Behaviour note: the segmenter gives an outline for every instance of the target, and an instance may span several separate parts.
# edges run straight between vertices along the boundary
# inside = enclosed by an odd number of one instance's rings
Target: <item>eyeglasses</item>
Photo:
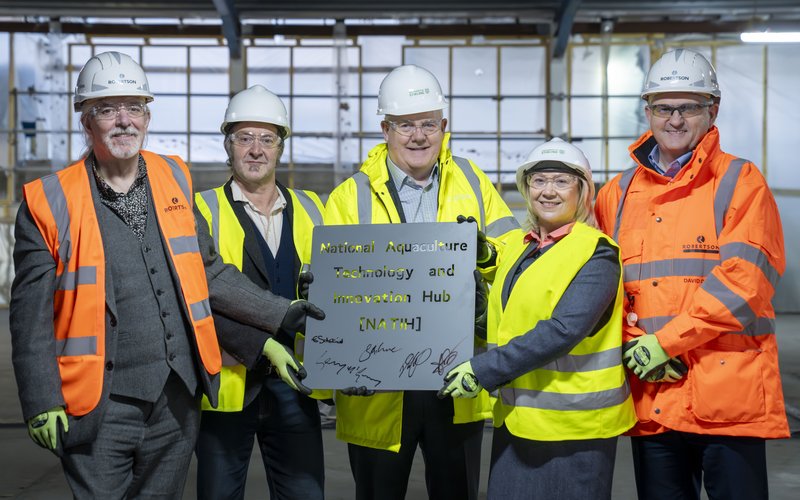
[[[441,125],[442,121],[428,120],[418,125],[410,121],[396,122],[386,120],[391,128],[401,135],[410,137],[415,133],[417,129],[420,129],[424,135],[429,136],[441,131]]]
[[[101,104],[95,106],[91,109],[91,113],[97,120],[111,120],[116,118],[122,110],[125,110],[129,118],[141,118],[147,113],[148,109],[146,104],[137,102],[133,103]]]
[[[544,190],[548,184],[552,184],[555,190],[560,191],[567,191],[578,181],[578,177],[567,174],[563,174],[553,178],[549,178],[541,175],[534,174],[527,177],[527,185],[531,188],[538,190]]]
[[[275,135],[269,134],[263,134],[258,136],[248,133],[235,133],[230,136],[233,143],[238,146],[246,148],[250,148],[258,141],[261,146],[266,149],[273,149],[279,147],[283,142],[281,138]]]
[[[683,104],[679,106],[672,106],[661,104],[649,105],[647,106],[655,116],[662,118],[671,118],[674,112],[677,111],[681,117],[692,117],[700,115],[704,109],[713,105],[713,103],[698,104],[696,103],[692,103],[688,104]]]

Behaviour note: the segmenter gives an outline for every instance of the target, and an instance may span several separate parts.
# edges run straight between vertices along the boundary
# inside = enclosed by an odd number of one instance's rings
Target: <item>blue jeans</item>
[[[255,436],[257,437],[265,469],[271,499],[324,499],[324,461],[319,412],[316,400],[303,396],[276,377],[266,377],[260,395],[240,412],[203,411],[196,451],[198,460],[197,491],[199,499],[244,499],[245,484]]]
[[[702,478],[709,500],[756,500],[768,498],[768,489],[765,446],[764,439],[757,438],[703,435],[672,431],[662,434],[631,438],[635,476],[639,499],[699,500]]]

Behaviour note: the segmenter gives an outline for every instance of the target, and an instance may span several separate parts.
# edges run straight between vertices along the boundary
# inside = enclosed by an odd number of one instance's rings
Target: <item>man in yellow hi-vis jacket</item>
[[[474,218],[488,239],[479,245],[478,262],[490,272],[497,251],[502,251],[503,236],[519,226],[486,175],[469,160],[453,156],[447,145],[446,120],[442,117],[447,102],[434,75],[419,66],[407,65],[396,68],[382,82],[379,94],[378,115],[386,115],[381,124],[385,142],[372,149],[359,171],[332,192],[326,206],[326,224],[344,224],[454,222],[461,216]],[[337,418],[337,437],[349,443],[349,457],[356,485],[356,498],[403,499],[417,444],[421,447],[426,463],[426,481],[429,497],[439,499],[477,499],[483,420],[491,416],[487,393],[469,401],[438,400],[435,391],[396,391],[371,394],[362,387],[336,392]]]
[[[234,356],[228,355],[225,335],[220,336],[223,355],[219,407],[213,408],[204,399],[197,449],[198,464],[197,485],[198,499],[242,498],[255,436],[258,440],[270,491],[270,499],[322,499],[324,488],[323,448],[317,401],[309,397],[310,392],[292,373],[303,370],[292,354],[301,352],[303,339],[301,333],[282,331],[273,336],[220,315],[215,315],[215,324],[221,332],[231,332],[237,343],[249,342],[250,349],[230,349]],[[313,192],[285,188],[276,181],[276,168],[284,149],[284,141],[290,134],[287,111],[280,98],[259,84],[232,96],[221,129],[233,176],[223,186],[196,194],[197,207],[206,219],[219,253],[226,262],[234,265],[258,285],[290,300],[304,296],[303,288],[308,286],[306,269],[310,261],[312,228],[323,223],[323,205]],[[235,352],[246,352],[246,356],[236,357]]]

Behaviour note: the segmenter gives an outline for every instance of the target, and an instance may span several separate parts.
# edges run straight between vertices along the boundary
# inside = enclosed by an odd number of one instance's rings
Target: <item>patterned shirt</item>
[[[101,202],[119,217],[134,233],[138,237],[139,241],[143,241],[148,211],[148,196],[146,182],[147,174],[146,165],[143,157],[139,155],[137,176],[127,193],[120,193],[116,191],[105,181],[96,168],[96,160],[93,154],[90,159],[92,168],[97,184]]]

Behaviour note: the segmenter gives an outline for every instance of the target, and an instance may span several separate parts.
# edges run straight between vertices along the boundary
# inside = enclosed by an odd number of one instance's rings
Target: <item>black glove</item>
[[[477,234],[477,248],[476,259],[477,263],[483,267],[493,265],[496,259],[496,251],[493,246],[488,242],[484,233],[478,227]],[[462,215],[458,215],[456,221],[458,223],[477,223],[476,219],[472,216],[466,217]]]
[[[475,335],[483,340],[487,339],[488,296],[489,292],[488,287],[481,274],[478,270],[474,270],[473,272],[476,285],[475,308]]]
[[[290,304],[280,325],[280,330],[294,338],[296,331],[305,334],[307,315],[314,319],[323,320],[326,314],[319,308],[313,304],[305,300],[295,300]]]
[[[349,387],[338,390],[343,394],[349,396],[371,396],[375,394],[374,390],[367,389],[366,386],[361,386],[357,387]]]
[[[297,289],[298,297],[303,300],[308,300],[309,287],[311,283],[313,283],[314,278],[312,273],[309,271],[303,271],[298,275]]]

